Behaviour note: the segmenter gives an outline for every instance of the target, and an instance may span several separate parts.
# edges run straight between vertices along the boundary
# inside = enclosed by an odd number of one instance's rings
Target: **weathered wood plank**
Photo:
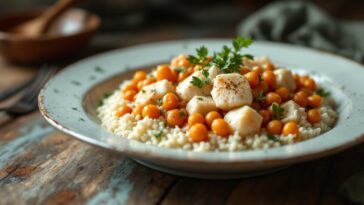
[[[18,123],[11,124],[4,129],[5,134],[14,129],[12,138],[7,136],[0,147],[0,171],[0,204],[63,204],[67,203],[78,204],[131,204],[156,204],[167,188],[174,182],[175,177],[170,175],[160,173],[141,166],[128,158],[115,156],[67,136],[59,132],[53,132],[53,129],[42,120],[39,115],[28,117],[28,121],[23,127],[23,120],[19,118]],[[4,138],[4,134],[0,134],[0,139]]]
[[[293,166],[284,170],[269,175],[252,178],[242,179],[239,184],[231,194],[226,204],[240,204],[244,203],[253,204],[275,204],[279,205],[286,204],[315,204],[320,193],[321,186],[328,171],[330,163],[330,159],[323,159],[317,161],[305,163]]]
[[[165,205],[172,204],[224,204],[230,193],[239,181],[240,180],[202,180],[187,178],[181,178],[175,186],[171,190],[168,195],[164,199],[162,204],[167,204]]]
[[[323,188],[322,195],[319,199],[319,204],[326,204],[330,205],[343,204],[349,204],[349,202],[345,200],[345,198],[339,194],[340,188],[344,181],[348,179],[351,176],[360,171],[363,171],[364,167],[364,143],[340,154],[336,155],[331,166],[326,180]]]

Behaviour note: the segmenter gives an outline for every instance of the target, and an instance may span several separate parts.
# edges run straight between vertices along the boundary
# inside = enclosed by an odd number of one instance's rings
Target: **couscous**
[[[222,50],[210,56],[207,48],[203,47],[198,48],[196,56],[182,54],[171,60],[169,64],[158,65],[150,74],[140,70],[135,73],[132,79],[122,82],[119,88],[106,98],[102,100],[102,105],[97,108],[102,127],[118,136],[162,147],[199,151],[237,151],[268,148],[291,144],[317,136],[331,129],[335,122],[337,117],[334,107],[334,103],[327,92],[322,88],[309,76],[296,74],[285,68],[276,66],[266,57],[257,57],[247,54],[240,53],[253,42],[250,38],[238,37],[233,40],[232,47],[224,46]]]

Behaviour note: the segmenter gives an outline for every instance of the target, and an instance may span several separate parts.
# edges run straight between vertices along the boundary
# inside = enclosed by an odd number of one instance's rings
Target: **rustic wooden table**
[[[126,157],[114,157],[106,152],[79,141],[52,128],[37,111],[28,115],[12,119],[4,124],[0,125],[0,204],[86,204],[90,205],[103,204],[266,204],[349,204],[339,195],[339,190],[343,182],[350,176],[363,169],[364,145],[360,145],[336,155],[314,161],[298,164],[273,174],[253,178],[229,180],[204,180],[179,177],[152,170],[141,165]],[[11,65],[0,59],[0,92],[32,76],[37,69]],[[141,42],[135,36],[133,41],[127,43]],[[166,31],[164,37],[172,34]],[[152,35],[148,40],[155,40]],[[127,40],[118,39],[122,42]]]

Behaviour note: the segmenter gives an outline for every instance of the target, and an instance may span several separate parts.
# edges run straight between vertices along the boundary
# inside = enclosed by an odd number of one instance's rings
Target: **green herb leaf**
[[[233,46],[236,52],[239,52],[242,48],[246,48],[250,46],[251,45],[253,41],[252,38],[248,37],[249,38],[245,38],[242,36],[237,36],[233,41]]]
[[[275,135],[269,134],[267,136],[268,139],[276,142],[280,142],[280,141]]]
[[[140,91],[143,93],[147,92],[143,89]]]
[[[209,76],[209,72],[207,70],[203,69],[202,72],[203,76],[206,78],[210,77]]]
[[[160,131],[154,135],[157,139],[161,138],[163,134],[163,131]]]
[[[187,58],[190,63],[190,64],[195,65],[199,63],[199,59],[196,57],[192,55],[189,55],[188,58]]]
[[[208,53],[208,49],[204,46],[201,47],[196,49],[197,53],[200,58],[200,59],[204,59],[207,58]]]
[[[191,84],[197,87],[202,88],[203,84],[203,81],[199,78],[195,76],[192,76],[192,80],[190,82]]]
[[[179,73],[185,73],[186,71],[186,70],[178,67],[176,68],[173,69],[173,70]]]
[[[246,58],[247,58],[251,60],[254,60],[254,56],[249,54],[246,54],[241,57]]]
[[[277,119],[282,119],[284,110],[281,106],[275,103],[272,104],[273,116]]]
[[[162,106],[162,98],[158,98],[157,100],[157,104],[158,106]]]
[[[265,96],[263,92],[262,90],[261,93],[260,91],[256,99],[260,102],[264,102],[265,100]]]
[[[203,101],[203,98],[202,97],[198,97],[196,98],[200,101]]]
[[[321,96],[322,97],[327,97],[331,95],[331,93],[324,90],[324,89],[321,88],[317,90],[316,93],[316,94]]]
[[[186,113],[184,111],[180,110],[179,113],[180,116],[186,116]]]

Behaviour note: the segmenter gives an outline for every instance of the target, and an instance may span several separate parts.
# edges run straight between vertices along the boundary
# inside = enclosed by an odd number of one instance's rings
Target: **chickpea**
[[[268,123],[266,126],[266,130],[267,128],[268,133],[275,134],[279,134],[277,135],[281,134],[283,125],[281,121],[277,120],[273,120],[269,122]]]
[[[282,87],[278,89],[275,91],[279,96],[280,94],[280,96],[282,100],[282,102],[284,102],[288,100],[289,100],[290,95],[290,91],[286,88],[284,87]]]
[[[312,124],[320,122],[321,118],[321,116],[319,110],[315,109],[310,109],[307,114],[307,120]]]
[[[174,126],[178,126],[180,127],[184,125],[187,120],[187,111],[186,113],[185,109],[172,109],[174,110],[170,110],[167,114],[167,123],[168,125],[173,127]]]
[[[135,82],[139,82],[147,78],[147,73],[143,71],[139,71],[135,72],[135,73],[133,77],[133,81]]]
[[[293,135],[297,135],[299,132],[298,125],[294,122],[289,122],[285,124],[283,128],[282,134],[285,136],[292,134]]]
[[[212,111],[208,113],[207,113],[205,117],[206,124],[211,127],[212,122],[216,119],[222,118],[222,116],[216,111]]]
[[[266,72],[265,70],[262,74],[262,77],[265,82],[266,82],[269,87],[273,88],[276,82],[276,78],[274,73],[272,72],[274,71],[268,70]]]
[[[211,126],[211,130],[217,135],[225,137],[229,135],[230,133],[229,126],[227,122],[223,119],[216,119],[212,122]]]
[[[208,140],[208,131],[205,125],[201,124],[202,123],[197,123],[191,127],[189,131],[190,137],[193,142],[199,142]]]
[[[188,126],[191,127],[195,124],[199,123],[204,124],[205,122],[205,120],[203,116],[199,113],[194,113],[188,117]]]
[[[317,95],[312,95],[314,96],[310,96],[308,99],[308,105],[315,108],[319,107],[321,104],[322,99],[321,96]]]
[[[179,105],[179,99],[177,95],[173,93],[168,93],[165,95],[164,96],[162,100],[162,107],[167,111],[177,108]]]
[[[306,92],[300,91],[298,92],[294,95],[293,99],[296,103],[302,107],[306,107],[308,103],[308,96]]]
[[[119,118],[128,113],[131,113],[132,111],[132,109],[128,106],[120,106],[115,115]]]
[[[252,89],[253,88],[254,88],[258,86],[259,84],[259,77],[257,73],[257,72],[252,71],[250,72],[249,72],[244,75],[248,81]]]
[[[270,105],[274,103],[281,104],[282,100],[280,96],[281,95],[276,94],[278,93],[273,92],[269,92],[266,96],[265,99],[265,103],[268,105]]]
[[[154,119],[155,119],[159,118],[161,113],[160,112],[159,108],[155,105],[150,104],[150,105],[145,106],[142,111],[142,116],[144,117],[148,117]]]

